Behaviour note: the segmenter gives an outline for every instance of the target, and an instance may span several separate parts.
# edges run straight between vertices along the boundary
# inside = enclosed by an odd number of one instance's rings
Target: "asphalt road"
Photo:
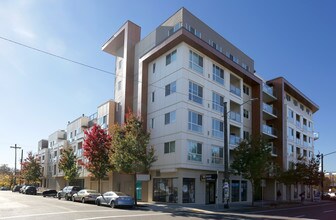
[[[303,219],[324,219],[331,220],[336,219],[336,202],[332,203],[315,205],[314,206],[308,205],[283,209],[261,210],[247,213],[231,212],[217,212],[201,210],[184,209],[180,209],[155,206],[155,210],[145,207],[134,209],[123,209],[106,207],[102,206],[97,206],[93,204],[84,204],[76,202],[54,199],[56,198],[44,198],[40,196],[25,195],[8,191],[0,191],[0,219],[37,220],[87,220],[110,219],[124,219],[137,220],[158,219],[162,220],[171,219],[177,220],[184,219],[192,220],[197,219]]]

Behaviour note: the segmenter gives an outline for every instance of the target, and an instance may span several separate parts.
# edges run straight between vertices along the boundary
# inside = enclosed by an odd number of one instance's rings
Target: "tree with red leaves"
[[[41,177],[42,177],[40,161],[31,153],[33,152],[28,152],[28,156],[26,157],[22,163],[22,167],[21,174],[23,179],[25,180],[26,184],[34,183],[38,183]]]
[[[96,123],[92,128],[85,131],[85,135],[83,147],[83,154],[87,162],[83,162],[83,166],[92,174],[94,178],[98,179],[98,190],[100,193],[100,185],[101,181],[112,168],[109,158],[111,151],[111,141],[112,139],[108,133],[98,125]]]

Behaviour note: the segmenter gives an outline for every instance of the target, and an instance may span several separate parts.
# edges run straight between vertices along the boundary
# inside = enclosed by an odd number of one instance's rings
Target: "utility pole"
[[[15,146],[10,146],[10,148],[14,148],[15,150],[15,159],[14,174],[14,181],[13,182],[15,186],[16,184],[16,167],[17,163],[16,165],[17,161],[17,149],[21,149],[21,147],[18,147],[16,143]]]
[[[22,184],[21,180],[22,180],[21,176],[22,172],[22,168],[23,158],[23,149],[21,149],[21,153],[20,166],[20,179],[19,184],[21,185]]]

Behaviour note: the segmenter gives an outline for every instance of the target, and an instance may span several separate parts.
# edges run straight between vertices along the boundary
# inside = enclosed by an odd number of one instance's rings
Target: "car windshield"
[[[127,194],[120,192],[114,192],[119,196],[129,196]]]

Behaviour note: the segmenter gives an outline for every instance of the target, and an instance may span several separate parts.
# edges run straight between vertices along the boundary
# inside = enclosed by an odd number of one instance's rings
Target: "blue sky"
[[[314,117],[316,130],[320,135],[320,139],[315,142],[315,152],[331,153],[336,150],[336,144],[334,140],[336,119],[333,114],[336,104],[334,99],[336,78],[335,66],[336,60],[336,2],[331,0],[322,0],[271,1],[267,0],[243,1],[212,0],[202,1],[185,0],[153,1],[126,0],[122,1],[56,0],[32,0],[28,1],[10,0],[1,0],[0,5],[0,37],[9,39],[114,73],[114,58],[100,50],[102,46],[119,28],[128,19],[142,27],[142,37],[144,37],[179,9],[184,6],[216,31],[255,60],[255,69],[265,80],[283,76],[321,107]],[[14,150],[9,147],[16,144],[23,148],[25,157],[28,151],[36,152],[38,140],[45,138],[58,129],[65,129],[67,123],[83,114],[89,115],[95,112],[97,106],[109,99],[113,99],[114,76],[46,55],[0,39],[0,113],[2,120],[0,144],[1,150],[0,163],[14,167]],[[336,171],[336,153],[325,157],[324,166],[327,171]]]

